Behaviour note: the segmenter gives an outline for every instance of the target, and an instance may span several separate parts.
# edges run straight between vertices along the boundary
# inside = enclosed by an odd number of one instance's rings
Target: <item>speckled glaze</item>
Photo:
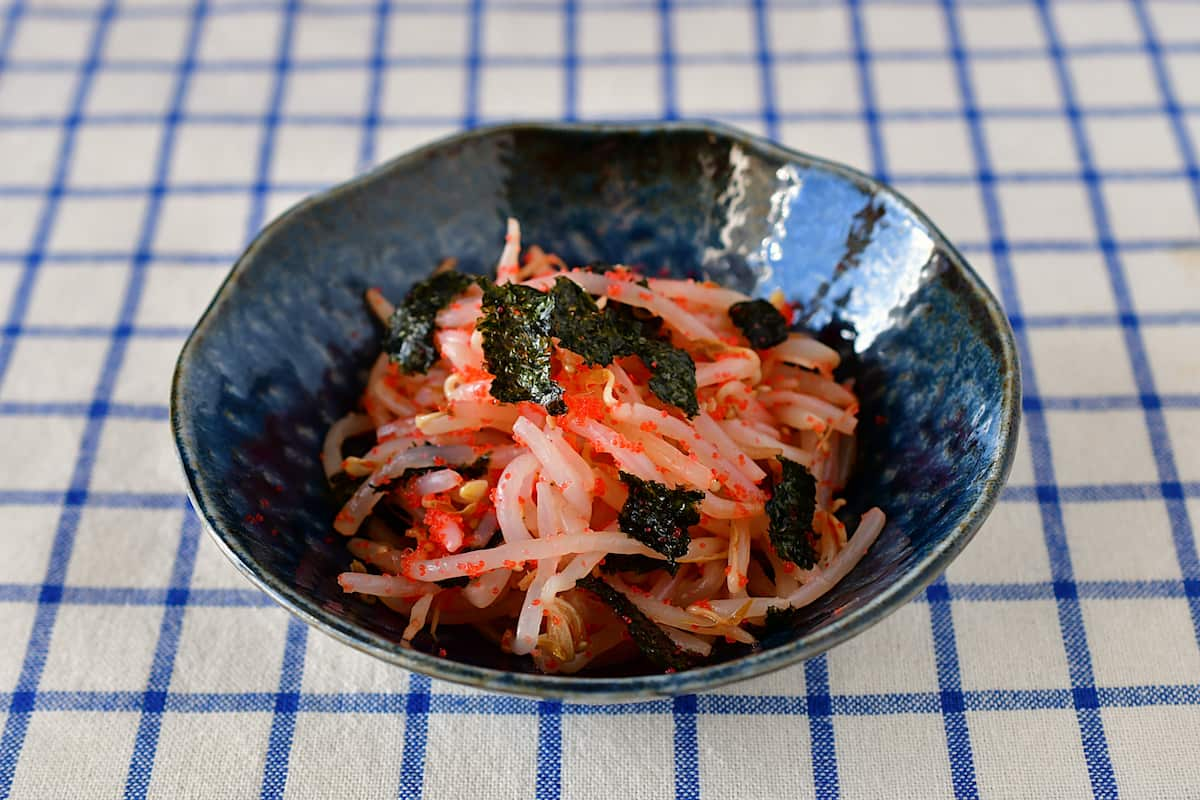
[[[680,123],[647,125],[521,125],[480,129],[435,143],[292,209],[270,225],[239,260],[180,354],[172,389],[172,426],[193,501],[222,550],[251,580],[301,619],[351,646],[412,670],[485,689],[583,700],[646,699],[712,688],[806,659],[860,632],[903,604],[944,569],[984,522],[1008,474],[1019,424],[1019,371],[1010,328],[995,299],[931,222],[906,199],[854,170],[801,154],[721,125]],[[887,511],[888,525],[862,563],[832,591],[807,609],[794,629],[766,638],[761,650],[683,673],[548,677],[466,632],[441,629],[445,658],[400,644],[403,618],[344,596],[334,580],[349,560],[340,536],[329,540],[332,515],[317,454],[327,426],[355,404],[380,341],[361,297],[374,284],[396,299],[444,256],[455,256],[466,271],[485,272],[495,263],[507,215],[520,218],[526,244],[536,243],[576,264],[599,260],[637,265],[649,272],[708,278],[762,296],[779,287],[802,309],[805,326],[847,330],[848,374],[855,377],[862,402],[860,463],[847,495],[852,516],[875,504]]]

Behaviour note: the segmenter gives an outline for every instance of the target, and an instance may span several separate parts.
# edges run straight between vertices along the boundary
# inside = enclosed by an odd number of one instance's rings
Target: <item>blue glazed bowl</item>
[[[362,651],[434,677],[493,690],[585,700],[640,699],[697,691],[754,676],[815,655],[882,620],[943,571],[983,523],[1007,478],[1019,425],[1019,371],[1011,330],[993,295],[931,222],[907,200],[860,173],[716,124],[681,123],[645,125],[519,125],[481,129],[434,143],[290,210],[266,228],[235,266],[180,354],[172,388],[172,427],[193,501],[222,550],[254,583],[307,623]],[[487,272],[495,262],[506,216],[520,218],[525,240],[562,255],[568,263],[623,262],[657,273],[708,278],[760,296],[779,288],[803,310],[803,324],[842,348],[862,402],[859,466],[846,494],[851,518],[876,504],[886,511],[889,524],[863,561],[825,597],[805,609],[793,628],[765,638],[760,650],[677,674],[543,675],[466,630],[439,630],[444,657],[399,643],[406,619],[343,594],[335,580],[349,560],[341,537],[330,537],[333,513],[317,455],[327,426],[356,403],[380,339],[361,299],[367,286],[398,298],[444,256],[456,256],[463,270]]]

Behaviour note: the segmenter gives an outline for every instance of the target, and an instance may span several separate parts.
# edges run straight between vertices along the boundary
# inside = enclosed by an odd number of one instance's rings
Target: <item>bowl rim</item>
[[[483,690],[589,702],[655,699],[697,692],[756,677],[813,657],[873,626],[915,596],[942,572],[977,532],[998,500],[1014,461],[1021,414],[1021,373],[1013,330],[996,297],[933,221],[902,193],[853,167],[798,151],[726,124],[704,120],[610,122],[522,122],[483,126],[445,136],[391,159],[354,178],[299,201],[264,227],[236,260],[186,340],[177,359],[171,383],[170,424],[188,495],[206,530],[227,558],[257,587],[305,623],[355,649],[414,672]],[[730,661],[679,672],[621,677],[564,676],[513,672],[453,661],[406,647],[337,616],[309,600],[287,581],[260,568],[239,537],[239,530],[226,530],[204,502],[205,484],[188,431],[191,412],[181,389],[193,362],[192,356],[222,305],[236,288],[236,278],[255,264],[262,247],[307,208],[330,201],[417,162],[436,151],[479,139],[519,132],[579,134],[705,133],[718,136],[781,160],[811,164],[877,192],[886,193],[927,227],[931,239],[981,302],[1000,342],[1000,362],[1008,368],[1002,385],[999,453],[987,470],[980,495],[947,536],[871,600],[810,633],[778,647],[753,652]]]

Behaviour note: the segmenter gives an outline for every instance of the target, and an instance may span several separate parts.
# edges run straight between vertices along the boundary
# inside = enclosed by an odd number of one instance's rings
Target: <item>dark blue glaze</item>
[[[753,676],[814,655],[881,620],[934,578],[971,538],[994,504],[1010,466],[1019,418],[1019,372],[1010,329],[994,298],[928,219],[902,197],[853,170],[797,153],[723,126],[687,123],[658,125],[527,125],[483,129],[435,143],[291,210],[267,228],[239,261],[180,355],[173,388],[172,425],[194,501],[223,550],[252,580],[299,617],[346,643],[408,668],[489,689],[585,699],[641,698],[695,691]],[[356,403],[379,336],[362,303],[363,289],[376,284],[395,299],[444,256],[456,256],[464,269],[483,273],[494,264],[509,215],[520,218],[526,244],[536,243],[576,264],[599,260],[637,265],[652,273],[705,277],[762,296],[779,287],[802,308],[807,326],[843,335],[847,374],[856,378],[861,400],[861,464],[847,493],[853,517],[874,504],[885,509],[890,523],[864,561],[827,596],[805,610],[796,628],[767,638],[761,651],[681,674],[550,677],[463,632],[440,631],[449,659],[399,644],[404,619],[343,595],[334,579],[348,561],[341,537],[330,538],[331,509],[317,457],[325,429]]]

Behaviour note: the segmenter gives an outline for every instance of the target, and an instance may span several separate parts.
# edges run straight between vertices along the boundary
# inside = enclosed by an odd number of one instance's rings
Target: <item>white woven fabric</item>
[[[1186,0],[931,2],[528,0],[371,2],[6,0],[0,4],[0,720],[0,798],[186,797],[669,798],[1200,797],[1200,562],[1195,551],[1200,494],[1200,5]],[[306,630],[248,585],[205,538],[186,502],[166,423],[167,386],[176,352],[242,245],[269,218],[301,197],[436,136],[470,125],[514,117],[614,118],[712,116],[884,176],[928,211],[1004,300],[1020,339],[1028,389],[1020,453],[1004,498],[979,537],[930,591],[868,633],[807,664],[707,695],[637,706],[585,707],[485,695],[401,672]]]

